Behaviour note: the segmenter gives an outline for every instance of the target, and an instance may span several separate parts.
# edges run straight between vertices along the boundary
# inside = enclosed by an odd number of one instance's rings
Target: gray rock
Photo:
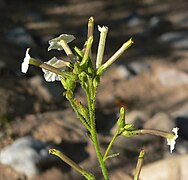
[[[147,35],[147,34],[151,36],[153,35],[157,36],[163,34],[161,33],[168,32],[172,27],[172,23],[169,21],[165,19],[162,19],[158,16],[154,16],[152,17],[151,17],[150,21],[149,19],[148,27],[145,31],[146,37]]]
[[[150,27],[154,27],[158,26],[159,22],[161,21],[159,17],[155,16],[154,17],[150,17],[152,18],[150,19],[149,22]]]
[[[172,118],[171,118],[166,114],[161,112],[156,114],[144,124],[144,128],[149,129],[156,129],[166,131],[170,131],[175,127],[175,123]]]
[[[162,71],[161,70],[159,74],[158,72],[158,77],[160,82],[161,82],[162,85],[169,86],[177,86],[184,85],[188,84],[188,74],[184,73],[186,72],[179,71],[175,69],[167,69],[169,70]]]
[[[188,155],[183,155],[181,156],[173,157],[163,160],[158,161],[147,165],[143,166],[142,171],[141,169],[140,179],[145,180],[183,180],[187,179],[187,173],[188,159]]]
[[[172,23],[177,27],[186,28],[188,27],[188,12],[186,11],[182,12],[181,10],[180,12],[176,12],[176,13],[170,15],[169,18]]]
[[[143,128],[144,122],[146,122],[148,120],[149,116],[149,114],[145,112],[141,111],[137,111],[135,110],[133,111],[129,112],[131,113],[126,114],[126,123],[130,124],[134,124],[135,128]]]
[[[41,98],[39,99],[41,99],[48,103],[52,101],[52,99],[53,99],[51,94],[47,88],[43,85],[43,81],[44,82],[41,76],[34,76],[36,77],[32,77],[29,81],[29,83],[34,92],[37,92],[37,96]]]
[[[161,35],[158,39],[159,42],[163,43],[167,43],[174,47],[178,49],[188,49],[188,32],[186,31],[182,31],[184,32],[168,32]]]
[[[36,47],[35,41],[34,40],[30,34],[23,28],[22,27],[19,27],[15,28],[5,34],[5,37],[7,41],[13,44],[15,44],[22,47],[32,47],[32,48]]]
[[[38,174],[40,171],[38,166],[37,165],[44,160],[46,161],[47,156],[49,156],[46,144],[40,141],[28,136],[29,137],[23,137],[19,139],[18,139],[12,144],[8,146],[1,150],[0,155],[0,163],[5,164],[10,166],[17,171],[26,174],[27,176],[31,177]]]
[[[128,63],[128,68],[132,73],[133,75],[137,75],[143,72],[144,71],[149,69],[151,67],[149,65],[143,62],[133,62],[129,64]]]
[[[129,78],[131,75],[130,71],[124,66],[122,65],[118,65],[116,68],[116,72],[113,72],[117,75],[113,77],[115,78],[114,79],[120,80]]]
[[[178,138],[176,145],[175,152],[178,154],[184,155],[188,153],[188,141],[186,140],[181,139],[183,138]]]
[[[188,104],[185,104],[185,105],[181,107],[176,109],[177,110],[172,111],[170,115],[175,119],[178,117],[188,117]]]
[[[128,79],[131,75],[130,71],[128,69],[125,65],[117,65],[113,64],[109,69],[108,68],[105,74],[104,73],[103,79],[106,79],[110,81],[110,82],[115,81],[124,80]]]
[[[127,23],[126,24],[130,27],[134,27],[142,25],[144,22],[144,20],[137,14],[132,14],[132,16],[131,14],[127,20]]]

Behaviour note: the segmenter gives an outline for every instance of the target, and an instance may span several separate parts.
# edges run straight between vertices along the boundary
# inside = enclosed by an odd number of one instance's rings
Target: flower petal
[[[167,143],[170,147],[170,151],[172,154],[173,149],[174,151],[176,141],[175,141],[178,137],[178,132],[179,128],[175,127],[177,128],[173,128],[172,131],[174,133],[174,137],[172,138],[167,138]]]
[[[22,73],[26,73],[29,67],[29,62],[31,58],[29,54],[29,52],[30,48],[27,48],[25,55],[25,57],[21,66],[21,71]]]
[[[50,47],[49,45],[48,51],[50,51],[52,49],[56,49],[60,51],[61,50],[63,50],[63,48],[60,43],[61,40],[62,42],[62,40],[66,42],[67,43],[68,43],[72,42],[75,38],[73,35],[63,34],[61,35],[60,36],[49,41]]]
[[[63,71],[64,71],[67,65],[67,63],[61,60],[59,60],[55,57],[52,58],[52,59],[47,62],[43,62],[45,63],[60,69]],[[52,82],[56,80],[56,81],[60,81],[61,80],[61,76],[50,71],[43,69],[42,70],[44,73],[44,77],[47,82]]]

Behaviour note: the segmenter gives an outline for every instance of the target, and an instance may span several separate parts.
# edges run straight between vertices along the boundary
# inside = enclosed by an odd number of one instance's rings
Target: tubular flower
[[[50,46],[48,47],[48,51],[52,50],[50,49],[55,49],[59,50],[59,51],[64,49],[64,47],[62,45],[62,41],[68,44],[68,43],[72,42],[75,38],[73,35],[64,34],[60,35],[60,36],[49,41]]]
[[[65,70],[66,66],[68,66],[69,63],[62,60],[59,60],[55,57],[52,58],[52,59],[47,62],[43,62],[45,63],[55,67],[63,71]],[[42,70],[44,73],[44,77],[47,82],[52,82],[56,80],[56,81],[60,81],[61,80],[61,76],[52,72],[48,70],[42,69]]]

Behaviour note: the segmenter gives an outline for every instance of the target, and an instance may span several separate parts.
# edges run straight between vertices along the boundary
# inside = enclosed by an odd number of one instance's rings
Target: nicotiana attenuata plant
[[[65,90],[64,95],[72,107],[78,118],[88,131],[90,139],[92,140],[102,173],[105,180],[109,179],[107,168],[105,163],[110,158],[114,158],[119,154],[110,154],[110,151],[113,144],[117,137],[121,136],[130,137],[147,134],[159,136],[166,138],[167,143],[170,147],[170,152],[172,152],[175,145],[175,141],[178,137],[178,128],[173,128],[172,132],[167,132],[159,130],[147,129],[136,129],[133,124],[127,124],[125,120],[125,110],[123,106],[120,110],[119,117],[117,121],[117,129],[110,142],[104,154],[101,153],[99,140],[97,136],[95,111],[96,109],[96,98],[97,88],[100,83],[100,79],[102,75],[109,66],[117,60],[119,56],[123,54],[133,43],[132,37],[126,42],[108,59],[103,64],[103,57],[106,39],[108,31],[108,27],[104,26],[98,28],[100,35],[97,54],[96,61],[93,60],[91,51],[93,40],[94,19],[90,16],[88,23],[88,28],[87,39],[82,48],[75,47],[71,49],[68,44],[72,42],[75,38],[73,35],[65,34],[60,35],[60,36],[49,41],[49,46],[48,51],[54,49],[65,52],[67,56],[67,61],[54,57],[47,62],[43,62],[30,56],[29,51],[29,47],[26,51],[24,60],[21,67],[21,72],[26,73],[30,65],[33,65],[42,68],[45,80],[49,82],[60,81]],[[82,168],[68,157],[64,154],[56,149],[50,149],[49,153],[53,154],[59,157],[82,175],[87,179],[91,180],[96,178],[94,174]],[[74,97],[75,89],[79,84],[85,93],[87,100],[87,106],[83,105],[79,100]],[[144,156],[144,150],[141,150],[138,160],[135,172],[134,179],[138,179],[142,165]]]

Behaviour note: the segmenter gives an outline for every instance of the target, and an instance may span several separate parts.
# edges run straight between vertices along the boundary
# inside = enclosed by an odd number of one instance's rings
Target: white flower
[[[63,71],[68,64],[68,62],[65,62],[61,60],[59,60],[55,57],[52,58],[52,59],[47,62],[43,62],[45,63],[55,67],[58,68]],[[48,70],[42,69],[42,70],[44,73],[44,77],[47,82],[52,82],[56,80],[56,81],[60,81],[61,80],[61,76],[52,72]]]
[[[24,61],[23,62],[21,66],[21,71],[22,73],[26,73],[29,67],[29,62],[31,58],[29,54],[29,52],[30,48],[27,48],[25,55]]]
[[[73,35],[64,34],[60,35],[60,36],[49,41],[50,47],[49,45],[48,51],[52,50],[50,49],[55,49],[59,50],[59,51],[64,49],[64,48],[61,43],[61,41],[65,41],[67,44],[74,40],[75,38]]]
[[[175,127],[177,128],[173,128],[172,131],[174,134],[174,136],[170,138],[167,138],[167,143],[170,147],[170,153],[171,151],[171,154],[174,149],[176,141],[175,143],[175,141],[178,137],[178,132],[179,128]]]

